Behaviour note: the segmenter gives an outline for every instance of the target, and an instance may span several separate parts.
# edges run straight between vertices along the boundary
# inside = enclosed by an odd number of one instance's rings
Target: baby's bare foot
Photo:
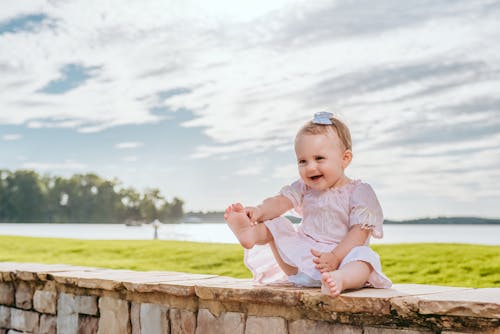
[[[224,219],[227,220],[230,213],[233,212],[244,212],[244,208],[242,204],[240,203],[234,203],[236,204],[232,204],[226,208],[224,215]]]
[[[224,217],[228,224],[230,228],[237,238],[243,247],[248,249],[252,248],[255,244],[255,237],[253,228],[254,228],[242,205],[239,203],[235,203],[237,204],[233,204],[226,209]]]
[[[343,290],[343,285],[342,274],[339,270],[335,270],[335,271],[323,273],[322,276],[322,283],[321,292],[332,297],[338,297]]]

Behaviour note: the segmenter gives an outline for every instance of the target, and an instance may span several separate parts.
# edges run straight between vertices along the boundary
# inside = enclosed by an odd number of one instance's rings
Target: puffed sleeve
[[[350,226],[358,224],[364,229],[370,229],[373,237],[378,238],[383,238],[383,212],[375,193],[370,185],[364,183],[360,183],[353,192],[351,196],[350,207]]]
[[[302,214],[302,207],[303,197],[306,189],[306,185],[300,179],[289,185],[285,186],[280,190],[280,194],[290,199],[294,207],[294,209],[297,213]]]

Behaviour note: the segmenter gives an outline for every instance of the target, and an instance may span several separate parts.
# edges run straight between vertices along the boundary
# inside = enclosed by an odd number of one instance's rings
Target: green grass
[[[396,283],[414,283],[474,287],[500,287],[500,246],[493,246],[462,244],[424,243],[417,243],[413,244],[373,245],[374,250],[378,252],[381,258],[384,272]]]
[[[250,277],[250,273],[243,264],[243,250],[239,245],[169,241],[117,241],[58,239],[0,236],[0,261],[20,262],[55,263],[146,271],[155,270],[213,274],[244,278]],[[500,246],[489,246],[458,244],[440,244],[421,243],[411,244],[374,245],[373,248],[380,254],[385,274],[392,279],[394,283],[413,283],[475,287],[500,287]]]

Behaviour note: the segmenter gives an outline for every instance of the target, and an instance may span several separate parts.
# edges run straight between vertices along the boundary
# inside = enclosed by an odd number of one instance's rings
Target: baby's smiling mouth
[[[315,176],[311,176],[310,179],[314,181],[317,180],[323,176],[321,175],[313,175]]]

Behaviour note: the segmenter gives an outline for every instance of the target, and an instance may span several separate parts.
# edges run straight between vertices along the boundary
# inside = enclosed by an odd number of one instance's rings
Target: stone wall
[[[173,272],[142,272],[57,265],[0,262],[0,334],[35,333],[52,333],[77,334],[92,333],[119,334],[192,333],[203,334],[298,333],[401,334],[424,333],[500,333],[500,288],[477,289],[407,284],[399,284],[388,290],[366,289],[344,293],[336,300],[320,294],[319,289],[253,286],[250,280],[208,275],[198,275]]]

